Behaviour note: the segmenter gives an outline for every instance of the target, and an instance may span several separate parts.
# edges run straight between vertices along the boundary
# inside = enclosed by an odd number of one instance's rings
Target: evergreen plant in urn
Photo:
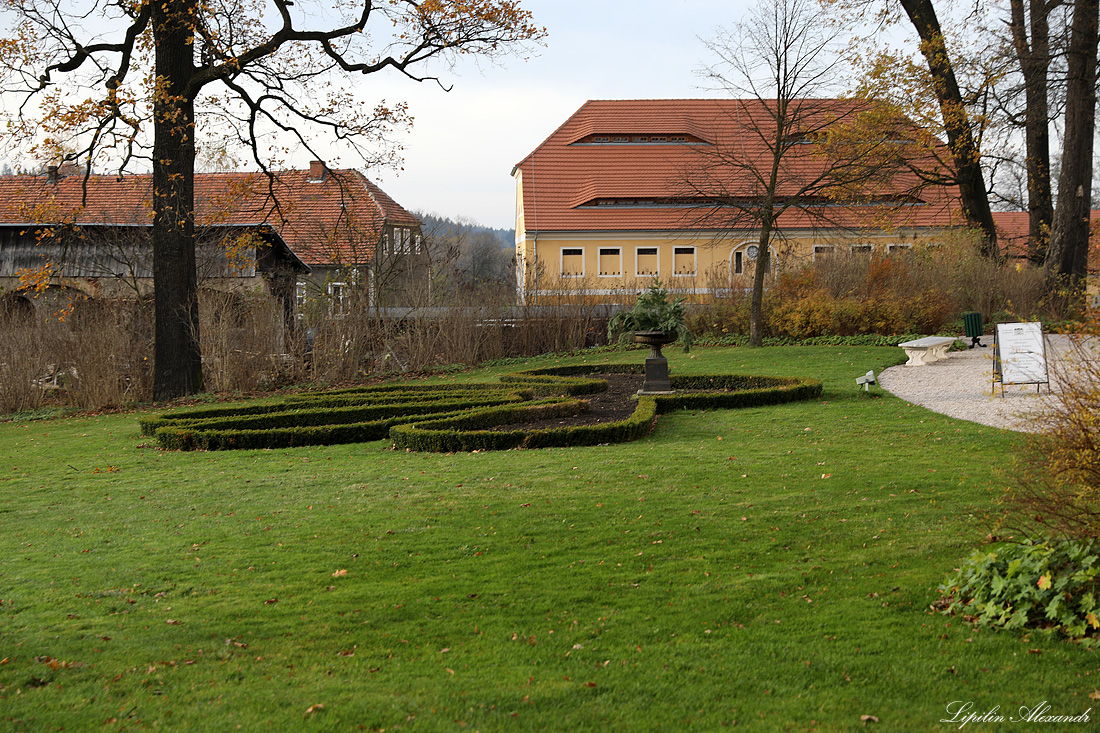
[[[618,312],[609,320],[608,331],[611,342],[631,339],[659,348],[663,345],[679,340],[685,352],[689,351],[693,336],[686,324],[684,309],[685,298],[670,299],[668,291],[656,280],[649,288],[639,295],[635,304],[631,310]]]

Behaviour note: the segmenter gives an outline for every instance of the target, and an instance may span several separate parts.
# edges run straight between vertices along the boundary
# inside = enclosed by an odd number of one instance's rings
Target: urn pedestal
[[[634,342],[651,346],[651,352],[645,362],[645,377],[642,387],[639,391],[638,395],[655,394],[667,394],[673,392],[670,383],[667,359],[661,354],[661,347],[675,341],[677,337],[675,332],[653,331],[638,331],[633,334]]]

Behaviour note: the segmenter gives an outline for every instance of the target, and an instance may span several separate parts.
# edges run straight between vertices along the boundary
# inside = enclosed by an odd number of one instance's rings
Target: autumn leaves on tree
[[[90,175],[92,168],[125,171],[146,166],[153,170],[154,287],[156,295],[155,396],[161,400],[202,390],[196,294],[194,220],[194,163],[201,136],[240,145],[265,172],[291,143],[300,145],[318,159],[317,140],[326,137],[354,150],[365,164],[383,164],[395,158],[386,133],[409,122],[403,105],[364,105],[341,79],[347,76],[394,72],[414,81],[435,81],[430,62],[458,54],[501,55],[544,35],[515,0],[397,0],[387,3],[345,2],[330,10],[311,2],[241,0],[213,3],[196,0],[90,0],[72,7],[45,0],[5,0],[0,8],[13,23],[12,33],[0,43],[0,81],[8,106],[12,141],[39,159],[79,162]]]

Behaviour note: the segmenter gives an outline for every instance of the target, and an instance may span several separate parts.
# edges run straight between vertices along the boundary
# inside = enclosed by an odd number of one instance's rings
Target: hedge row
[[[449,396],[458,397],[469,392],[483,393],[487,390],[514,393],[523,390],[516,385],[469,385],[465,384],[455,385],[441,384],[412,386],[406,385],[384,385],[290,395],[277,402],[257,403],[245,405],[184,408],[165,414],[140,418],[139,423],[143,435],[152,435],[156,428],[186,420],[202,420],[214,418],[237,418],[247,415],[262,415],[287,412],[292,409],[353,407],[387,402],[397,404],[413,400],[423,401],[426,393],[437,393],[440,397]],[[532,398],[534,390],[528,390],[528,399]]]
[[[519,448],[561,447],[627,442],[644,437],[652,431],[656,416],[678,409],[723,409],[771,405],[820,397],[823,386],[818,380],[740,375],[701,375],[670,378],[673,388],[683,390],[715,390],[640,397],[635,411],[630,418],[617,422],[527,431],[495,431],[483,429],[488,425],[500,425],[533,419],[527,405],[484,410],[475,419],[459,416],[422,422],[416,421],[392,428],[390,432],[395,448],[422,451],[449,452]],[[550,380],[582,373],[637,373],[643,370],[636,365],[597,365],[544,368],[514,373],[501,378]]]
[[[186,426],[170,426],[158,428],[155,433],[156,440],[162,448],[184,450],[272,449],[316,445],[330,445],[376,441],[386,438],[393,426],[408,422],[466,414],[471,409],[467,406],[462,410],[457,410],[398,415],[370,421],[312,426],[295,426],[261,429],[197,429]]]
[[[254,430],[304,426],[316,426],[365,422],[407,414],[414,415],[444,412],[457,412],[472,408],[523,401],[525,396],[515,393],[502,393],[495,395],[426,401],[412,401],[404,400],[337,408],[292,408],[279,412],[193,419],[189,416],[163,417],[156,423],[149,421],[154,430],[163,427],[188,428],[198,430],[216,430],[223,429]]]
[[[472,409],[531,400],[531,391],[513,388],[509,391],[491,388],[489,395],[458,394],[438,390],[436,400],[424,400],[427,395],[410,392],[404,396],[382,395],[383,401],[374,404],[363,402],[356,406],[342,408],[314,407],[312,401],[289,401],[263,406],[265,410],[259,411],[248,405],[237,408],[177,411],[140,421],[144,434],[153,435],[162,449],[202,450],[287,447],[372,441],[385,438],[391,425],[414,420],[460,414]]]
[[[768,405],[820,396],[823,387],[816,380],[742,375],[672,376],[673,389],[703,391],[641,397],[633,414],[623,421],[552,429],[506,430],[499,426],[580,414],[589,404],[576,396],[606,390],[606,380],[578,377],[583,374],[642,373],[643,365],[611,365],[603,364],[533,369],[502,376],[501,384],[387,385],[296,395],[276,403],[183,410],[141,420],[143,433],[154,435],[160,446],[171,450],[264,449],[374,441],[389,436],[397,449],[444,452],[585,445],[627,442],[650,434],[657,414],[679,409],[722,409]],[[535,401],[540,395],[566,395]]]

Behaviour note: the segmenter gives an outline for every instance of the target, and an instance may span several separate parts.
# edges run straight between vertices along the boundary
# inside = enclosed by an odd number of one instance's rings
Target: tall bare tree
[[[1052,12],[1062,4],[1062,0],[1010,0],[1010,16],[1009,27],[1012,47],[1023,82],[1022,87],[1024,97],[1023,124],[1025,140],[1025,165],[1027,185],[1027,205],[1029,216],[1028,257],[1035,264],[1043,264],[1054,215],[1054,206],[1050,176],[1050,70],[1053,56],[1052,51],[1050,21]]]
[[[742,131],[725,144],[701,146],[692,167],[682,173],[683,197],[694,202],[691,224],[726,231],[749,228],[758,231],[750,316],[750,345],[762,345],[762,307],[767,271],[782,215],[793,210],[819,223],[831,223],[837,207],[828,206],[840,198],[852,202],[888,190],[898,195],[895,177],[903,171],[904,145],[898,145],[897,118],[885,107],[863,100],[840,101],[829,98],[835,89],[835,32],[822,22],[812,0],[763,0],[739,25],[719,31],[706,47],[719,60],[703,69],[704,77],[736,99],[731,126]]]
[[[1058,197],[1045,264],[1048,275],[1053,281],[1068,279],[1069,285],[1075,288],[1082,283],[1086,275],[1089,242],[1096,103],[1099,0],[1075,0],[1073,7],[1073,17],[1067,56],[1066,103],[1062,161],[1057,191]]]
[[[342,0],[334,5],[313,0],[0,0],[0,11],[13,22],[9,36],[0,40],[0,92],[11,111],[13,137],[35,155],[65,149],[62,159],[124,171],[141,165],[153,168],[154,283],[156,299],[155,396],[162,400],[202,389],[195,273],[194,216],[194,172],[197,138],[203,131],[244,144],[261,169],[271,162],[264,144],[274,135],[288,135],[319,159],[308,131],[320,131],[357,150],[367,164],[386,157],[386,131],[407,121],[402,105],[367,107],[357,102],[339,77],[392,72],[416,81],[434,80],[433,63],[466,53],[495,56],[542,35],[516,0]]]
[[[982,252],[990,256],[997,256],[996,231],[992,216],[984,174],[981,167],[981,151],[975,136],[967,104],[959,85],[936,10],[931,0],[898,0],[920,38],[920,51],[925,59],[939,106],[951,153],[954,160],[955,178],[959,188],[961,203],[966,217],[984,233]]]

